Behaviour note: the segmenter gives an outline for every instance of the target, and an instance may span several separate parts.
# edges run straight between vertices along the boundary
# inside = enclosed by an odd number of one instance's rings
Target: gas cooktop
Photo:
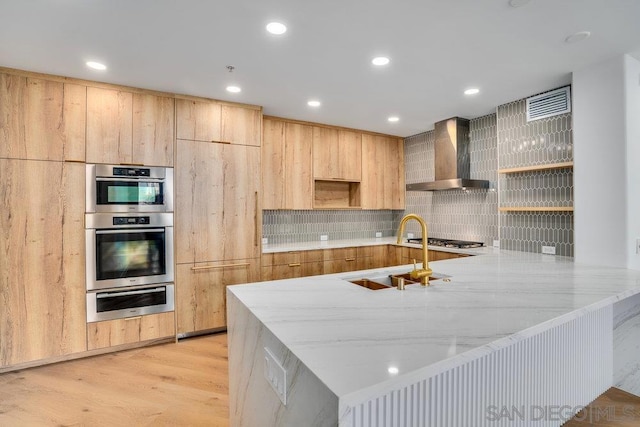
[[[447,239],[435,238],[430,237],[428,240],[428,245],[435,246],[450,248],[460,248],[464,249],[471,248],[475,248],[484,246],[484,243],[480,242],[476,242],[468,241]],[[421,238],[411,238],[406,240],[409,243],[422,243],[423,239]]]

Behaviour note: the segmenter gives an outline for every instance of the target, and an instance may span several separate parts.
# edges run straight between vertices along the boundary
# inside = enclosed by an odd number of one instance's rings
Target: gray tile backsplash
[[[406,193],[406,210],[377,210],[263,211],[263,236],[269,239],[269,243],[288,243],[320,240],[320,235],[327,234],[330,240],[364,238],[373,238],[378,230],[385,237],[395,235],[399,221],[405,213],[417,213],[427,220],[430,236],[483,242],[490,247],[496,239],[504,249],[540,253],[542,246],[555,246],[557,255],[573,256],[573,212],[499,212],[499,206],[522,207],[573,206],[573,169],[565,169],[509,174],[497,174],[499,169],[572,161],[573,155],[571,113],[527,123],[525,99],[498,106],[497,113],[470,120],[470,138],[471,178],[490,180],[490,190],[463,190],[430,192],[412,191]],[[434,180],[434,130],[405,138],[404,148],[406,184]],[[420,236],[420,229],[416,221],[408,222],[406,231]]]

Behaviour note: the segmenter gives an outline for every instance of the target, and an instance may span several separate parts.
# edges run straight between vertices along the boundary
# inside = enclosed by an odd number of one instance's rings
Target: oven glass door
[[[152,181],[133,179],[129,180],[125,179],[112,180],[108,179],[96,179],[96,206],[131,205],[160,206],[164,206],[164,183],[160,180]]]
[[[167,271],[167,265],[165,253],[166,243],[164,228],[146,229],[95,230],[96,266],[96,281],[104,280],[164,275]]]

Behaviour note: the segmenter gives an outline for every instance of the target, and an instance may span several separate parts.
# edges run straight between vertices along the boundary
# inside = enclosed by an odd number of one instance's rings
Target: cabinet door
[[[85,160],[85,138],[86,88],[82,86],[6,74],[0,74],[0,158],[30,159],[37,160]]]
[[[176,134],[178,139],[212,142],[221,142],[221,125],[220,121],[221,115],[221,108],[220,104],[213,102],[195,101],[180,99],[176,99]]]
[[[218,259],[230,260],[248,258],[259,258],[261,251],[261,208],[259,195],[260,183],[260,149],[256,147],[239,145],[221,144],[211,144],[222,146],[224,159],[223,174],[224,183],[222,205],[218,199],[216,207],[222,212],[223,222],[223,231],[213,238],[218,242],[214,243],[223,247],[223,257]],[[203,260],[216,260],[216,258],[200,259]]]
[[[181,263],[220,260],[224,259],[224,223],[223,219],[224,187],[224,149],[225,145],[205,142],[181,140],[177,142],[176,164],[174,176],[175,196],[175,232],[176,262]]]
[[[385,209],[385,170],[390,167],[395,167],[387,164],[387,153],[386,138],[365,133],[362,137],[362,170],[361,193],[361,203],[363,209]]]
[[[385,209],[405,209],[405,179],[404,156],[404,143],[402,139],[398,138],[388,137],[386,143],[386,167],[384,169],[384,202],[383,204]]]
[[[226,285],[247,283],[259,281],[259,259],[249,259],[230,262],[222,262],[187,264],[178,265],[176,273],[176,303],[178,334],[186,334],[194,332],[226,327]]]
[[[0,314],[0,367],[86,351],[86,307],[84,272],[84,185],[85,167],[81,164],[71,163],[0,159],[0,198],[3,202],[3,213],[0,218],[0,292],[2,303]]]
[[[337,129],[321,127],[313,127],[313,168],[314,178],[319,179],[340,179],[339,154],[339,148],[338,133]]]
[[[87,334],[88,350],[111,347],[119,345],[136,343],[175,336],[175,323],[174,312],[161,313],[99,322],[89,323],[87,327]]]
[[[342,129],[338,131],[338,152],[339,178],[349,181],[361,182],[361,166],[362,134],[358,132],[350,131]]]
[[[313,205],[313,183],[312,160],[313,130],[312,126],[290,123],[285,123],[285,151],[284,168],[285,172],[284,181],[285,198],[284,196],[284,209],[312,209]]]
[[[263,209],[285,209],[285,198],[284,194],[286,182],[285,175],[285,136],[284,132],[285,124],[283,121],[268,119],[263,119],[262,169],[262,179]]]
[[[260,110],[252,109],[244,107],[228,105],[221,105],[221,141],[233,144],[256,146],[261,146],[262,114]]]
[[[165,166],[172,167],[174,159],[173,152],[174,128],[174,102],[172,98],[136,93],[133,97],[133,142],[132,153],[133,163],[156,166]]]
[[[87,117],[86,136],[87,140],[86,159],[88,163],[108,163],[112,164],[127,163],[132,163],[133,94],[128,92],[91,87],[87,87]]]

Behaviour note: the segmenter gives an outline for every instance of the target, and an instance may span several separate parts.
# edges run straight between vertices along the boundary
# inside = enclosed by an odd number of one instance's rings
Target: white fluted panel
[[[424,426],[435,427],[484,426],[488,427],[509,426],[559,426],[570,413],[588,404],[612,385],[612,348],[613,330],[612,307],[607,306],[532,336],[523,338],[476,359],[353,407],[350,420],[345,420],[351,427],[411,427]],[[541,411],[551,411],[558,408],[555,413]]]

